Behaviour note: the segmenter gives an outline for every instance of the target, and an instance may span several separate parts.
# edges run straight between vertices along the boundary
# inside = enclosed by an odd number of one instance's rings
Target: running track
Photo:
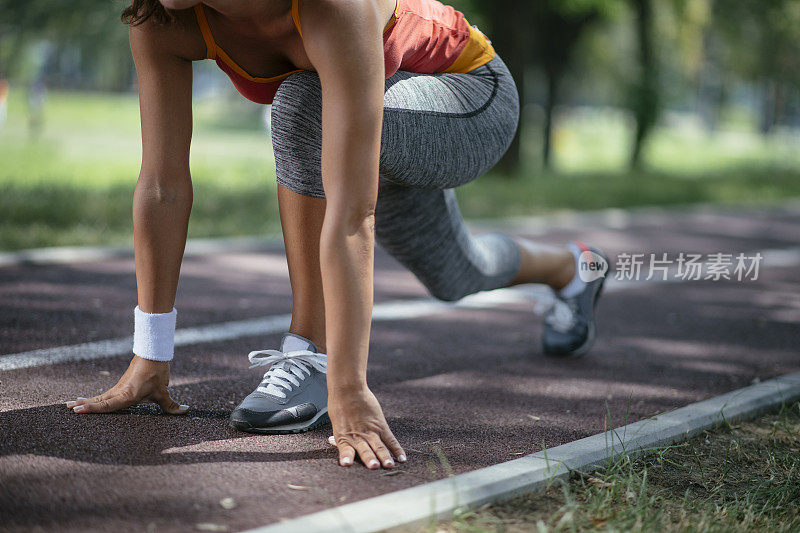
[[[128,364],[123,356],[0,371],[0,531],[110,531],[114,530],[195,531],[200,523],[235,531],[263,525],[507,460],[603,431],[606,418],[616,426],[750,384],[754,380],[800,370],[800,205],[770,209],[707,208],[670,212],[614,213],[541,223],[526,221],[508,226],[514,233],[557,244],[577,237],[603,247],[611,254],[643,252],[751,253],[761,250],[788,250],[765,257],[757,281],[700,281],[612,284],[599,305],[599,340],[584,360],[552,360],[540,355],[541,318],[531,311],[536,303],[504,300],[464,307],[438,306],[427,315],[383,319],[374,323],[368,381],[382,403],[391,426],[409,454],[409,463],[389,473],[337,467],[335,450],[327,444],[328,428],[293,436],[256,436],[235,432],[225,425],[229,412],[259,381],[259,370],[248,370],[247,351],[276,346],[280,334],[256,335],[180,347],[173,368],[173,395],[193,407],[188,417],[157,417],[155,408],[141,406],[120,414],[77,416],[62,405],[76,395],[93,395],[112,385]],[[0,355],[129,336],[136,293],[131,258],[91,263],[0,267]],[[185,259],[177,304],[180,328],[280,315],[290,312],[289,285],[281,249],[266,247],[262,253],[217,253]],[[426,298],[422,286],[381,250],[377,251],[376,304]],[[232,510],[219,503],[232,498]]]

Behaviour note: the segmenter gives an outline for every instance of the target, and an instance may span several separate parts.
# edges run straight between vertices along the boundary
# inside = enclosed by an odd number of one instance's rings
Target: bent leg
[[[572,276],[572,255],[564,248],[552,249],[500,234],[471,236],[463,224],[452,187],[471,181],[498,161],[513,136],[519,110],[515,88],[505,66],[498,60],[471,73],[430,75],[399,72],[386,82],[385,114],[381,153],[381,178],[376,216],[376,237],[380,244],[418,277],[437,298],[454,301],[470,293],[520,283],[541,282],[560,289]],[[293,293],[292,330],[324,347],[324,307],[319,261],[319,237],[325,206],[321,175],[321,88],[317,74],[303,71],[286,78],[279,90],[272,108],[273,135],[281,215]]]
[[[467,74],[419,74],[400,72],[387,81],[381,159],[381,178],[376,215],[376,235],[379,242],[422,281],[433,295],[443,300],[456,300],[474,292],[523,283],[545,283],[556,289],[565,286],[574,275],[574,258],[566,248],[541,245],[502,234],[471,236],[464,226],[452,188],[473,180],[493,166],[506,150],[515,132],[519,109],[514,82],[502,61],[497,59]]]
[[[326,348],[324,304],[319,253],[319,240],[326,207],[321,177],[321,89],[318,77],[314,73],[304,71],[292,75],[281,84],[272,106],[272,142],[275,155],[280,216],[292,291],[292,319],[289,331],[310,339],[323,354]]]

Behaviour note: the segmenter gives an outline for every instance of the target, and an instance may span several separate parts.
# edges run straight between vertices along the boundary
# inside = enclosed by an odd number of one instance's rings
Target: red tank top
[[[435,0],[397,0],[396,8],[383,33],[386,79],[399,70],[422,73],[454,72],[466,73],[490,61],[495,54],[490,42],[477,28],[470,26],[462,13]],[[226,73],[241,94],[252,101],[263,104],[271,104],[281,82],[298,69],[276,76],[264,78],[252,76],[243,69],[223,50],[216,45],[209,27],[202,3],[194,6],[198,24],[205,42],[207,51],[206,58],[215,60],[220,69]],[[297,0],[292,0],[292,15],[297,29],[302,37]]]

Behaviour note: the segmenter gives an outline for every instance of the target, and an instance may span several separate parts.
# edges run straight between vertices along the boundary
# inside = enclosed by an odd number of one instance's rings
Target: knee
[[[447,302],[455,302],[474,292],[475,291],[446,279],[438,279],[440,280],[425,281],[424,284],[432,296],[439,300]]]
[[[321,84],[316,73],[308,71],[301,71],[287,77],[280,85],[273,101],[271,113],[272,135],[272,144],[275,157],[277,183],[299,194],[321,198],[325,196],[321,175],[321,157],[322,135],[321,115],[322,111]]]
[[[393,235],[382,234],[380,230],[381,227],[379,223],[376,227],[376,239],[380,246],[410,271],[427,290],[432,297],[445,302],[455,302],[476,291],[465,276],[461,276],[430,261],[431,254],[424,250],[419,249],[420,243]]]
[[[311,136],[316,130],[316,135],[321,135],[321,116],[322,104],[320,79],[316,73],[309,71],[299,71],[286,78],[279,87],[273,100],[271,111],[272,131],[273,140],[286,141],[303,136]],[[281,142],[280,147],[285,145]]]

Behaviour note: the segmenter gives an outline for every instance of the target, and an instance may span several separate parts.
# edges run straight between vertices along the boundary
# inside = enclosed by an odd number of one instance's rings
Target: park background
[[[514,74],[524,98],[518,139],[496,170],[456,191],[466,218],[531,215],[563,210],[711,202],[769,204],[800,195],[800,0],[454,0],[450,1],[487,34]],[[0,95],[0,251],[58,245],[127,244],[132,241],[131,203],[141,155],[136,80],[125,27],[118,19],[125,2],[114,0],[0,0],[0,80],[7,80],[7,96]],[[274,163],[268,135],[267,110],[240,97],[212,61],[195,63],[193,140],[191,166],[195,195],[189,237],[273,234],[279,233]]]

